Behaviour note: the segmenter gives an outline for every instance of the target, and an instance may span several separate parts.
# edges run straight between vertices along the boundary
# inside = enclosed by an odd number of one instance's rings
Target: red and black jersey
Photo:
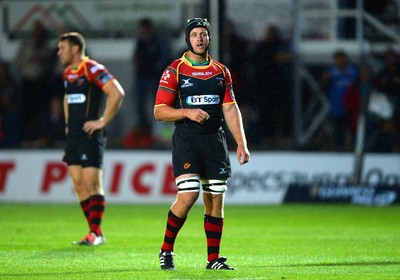
[[[170,106],[176,108],[199,108],[205,111],[210,115],[210,119],[202,125],[189,119],[180,120],[175,122],[176,128],[183,128],[187,127],[197,129],[206,132],[214,133],[221,127],[223,120],[222,105],[230,103],[236,103],[232,86],[232,81],[230,73],[226,66],[208,57],[209,61],[209,65],[195,66],[186,58],[186,52],[181,58],[174,61],[166,68],[160,80],[155,102],[155,106]]]
[[[77,68],[67,67],[64,72],[64,87],[68,102],[68,135],[80,135],[83,131],[83,125],[85,121],[99,119],[102,108],[102,103],[104,95],[103,88],[107,82],[113,79],[113,77],[103,65],[86,57]]]

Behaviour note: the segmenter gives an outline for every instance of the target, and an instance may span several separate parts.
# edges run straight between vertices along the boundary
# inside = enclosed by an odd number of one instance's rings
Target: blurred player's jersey
[[[160,80],[155,103],[155,106],[162,106],[167,105],[176,108],[199,108],[205,111],[210,115],[210,119],[203,124],[200,124],[189,119],[185,119],[175,122],[176,128],[189,128],[199,130],[208,133],[213,133],[219,130],[223,121],[222,105],[229,103],[236,103],[232,86],[232,80],[229,70],[222,64],[208,57],[210,62],[206,65],[193,65],[190,61],[186,59],[184,54],[181,58],[174,61],[166,68]]]
[[[107,82],[113,79],[113,77],[103,65],[86,57],[77,68],[67,67],[64,72],[64,87],[68,102],[68,135],[79,135],[83,133],[83,125],[85,121],[99,119],[102,108],[102,103],[104,95],[103,88]]]

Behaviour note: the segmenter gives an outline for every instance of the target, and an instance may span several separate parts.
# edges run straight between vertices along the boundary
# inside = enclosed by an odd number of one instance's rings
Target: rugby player
[[[63,160],[68,166],[68,171],[71,178],[76,195],[89,226],[89,232],[80,240],[72,243],[79,245],[99,245],[105,243],[105,238],[101,229],[101,225],[106,205],[102,183],[103,172],[102,168],[104,151],[106,147],[107,140],[105,128],[118,112],[125,95],[123,88],[114,76],[101,64],[84,55],[86,46],[84,37],[75,31],[61,35],[58,45],[58,55],[62,63],[66,66],[63,77],[65,90],[64,107],[67,140]],[[103,110],[102,103],[105,92],[106,96],[106,103]]]
[[[173,203],[168,213],[165,234],[159,257],[161,269],[175,270],[174,257],[174,246],[177,235],[187,219],[187,215],[198,198],[201,188],[204,207],[204,229],[207,241],[207,269],[233,270],[234,268],[226,263],[226,258],[220,255],[220,244],[222,236],[224,220],[224,196],[227,189],[227,181],[231,174],[231,165],[229,157],[225,133],[222,127],[224,121],[237,143],[236,158],[240,165],[247,163],[250,159],[240,111],[235,99],[230,72],[225,65],[212,59],[208,53],[211,35],[210,23],[206,19],[196,18],[189,20],[185,28],[185,40],[189,50],[180,58],[172,62],[164,71],[160,80],[155,102],[154,113],[155,119],[159,121],[174,122],[175,126],[173,137],[172,160],[177,190],[176,199]]]

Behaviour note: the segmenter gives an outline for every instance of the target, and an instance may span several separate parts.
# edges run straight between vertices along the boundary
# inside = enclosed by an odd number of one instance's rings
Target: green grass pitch
[[[21,204],[2,204],[0,206],[0,279],[280,279],[400,279],[400,206],[376,207],[328,204],[319,205],[241,206],[227,205],[225,211],[225,223],[221,251],[221,255],[228,257],[228,264],[236,267],[236,271],[215,271],[205,270],[206,260],[206,243],[203,228],[203,210],[200,204],[193,208],[185,225],[179,234],[175,247],[177,271],[164,271],[159,268],[158,253],[162,242],[169,205],[126,205],[108,204],[103,224],[103,230],[106,234],[107,244],[93,247],[71,245],[71,241],[81,238],[88,230],[78,204],[47,205]]]

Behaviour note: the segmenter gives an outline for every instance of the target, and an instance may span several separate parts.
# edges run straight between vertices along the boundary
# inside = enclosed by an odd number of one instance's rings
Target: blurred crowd
[[[354,147],[360,123],[360,116],[363,115],[365,119],[363,126],[365,130],[364,140],[366,152],[387,153],[398,151],[399,135],[400,129],[399,125],[400,79],[400,64],[399,57],[393,49],[388,48],[376,63],[372,63],[367,60],[356,63],[352,63],[347,53],[342,50],[337,50],[333,55],[333,63],[320,74],[321,89],[328,95],[329,105],[329,117],[327,121],[331,129],[330,133],[326,133],[331,139],[332,150],[350,150]]]
[[[36,21],[32,28],[30,37],[22,42],[16,54],[14,61],[0,61],[0,148],[53,148],[61,146],[65,138],[65,125],[63,109],[63,97],[62,68],[58,63],[56,46],[52,46],[49,42],[49,35],[41,21]]]
[[[329,102],[329,114],[307,149],[318,151],[349,151],[353,149],[357,133],[359,116],[364,113],[366,120],[365,148],[367,152],[398,152],[400,140],[400,63],[399,56],[394,49],[387,49],[383,55],[375,55],[372,63],[352,61],[345,50],[337,50],[332,56],[332,62],[328,65],[322,65],[315,76]],[[263,40],[251,41],[240,36],[233,22],[228,20],[223,25],[220,61],[228,67],[232,75],[235,94],[242,111],[249,147],[253,150],[291,150],[296,148],[293,137],[293,66],[294,58],[290,32],[284,32],[274,25],[266,26]],[[62,67],[58,60],[56,46],[50,44],[49,35],[41,22],[37,21],[32,29],[31,36],[22,42],[14,60],[10,62],[0,60],[0,148],[60,148],[64,146],[65,132],[62,102],[63,98]],[[132,58],[134,87],[130,90],[135,97],[135,112],[138,118],[129,131],[125,132],[115,148],[146,149],[162,149],[170,147],[171,125],[156,124],[153,120],[152,111],[153,102],[162,72],[172,59],[178,58],[173,54],[184,50],[172,50],[172,46],[166,46],[166,41],[160,39],[152,21],[148,19],[142,19],[139,23],[139,33]]]

